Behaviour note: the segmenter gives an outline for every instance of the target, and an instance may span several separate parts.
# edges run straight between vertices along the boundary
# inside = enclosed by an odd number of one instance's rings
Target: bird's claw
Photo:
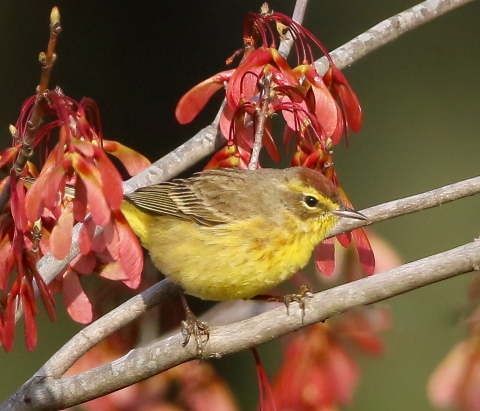
[[[196,344],[196,352],[198,357],[203,357],[203,353],[207,342],[208,342],[210,334],[210,329],[209,325],[205,322],[197,320],[197,318],[189,307],[187,301],[182,291],[180,295],[184,309],[186,318],[181,324],[181,332],[184,340],[182,344],[183,347],[186,347],[190,340],[190,338],[193,334]]]
[[[293,301],[298,303],[302,313],[302,325],[304,321],[305,311],[305,304],[306,300],[312,298],[313,295],[310,289],[307,286],[303,285],[300,288],[300,292],[296,294],[288,294],[284,296],[284,303],[286,307],[287,311],[287,315],[289,315],[289,306]]]
[[[209,339],[210,333],[210,329],[209,325],[205,322],[197,320],[194,316],[189,318],[181,322],[181,330],[184,341],[181,346],[186,347],[190,340],[190,337],[193,336],[197,347],[197,355],[202,357],[205,346]]]

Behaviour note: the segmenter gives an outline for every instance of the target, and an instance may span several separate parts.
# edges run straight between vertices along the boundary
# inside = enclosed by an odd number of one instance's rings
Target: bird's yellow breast
[[[314,246],[320,241],[335,223],[335,219],[330,216],[320,222],[302,222],[294,232],[288,232],[282,227],[263,222],[255,218],[244,221],[217,225],[209,227],[167,216],[148,215],[129,205],[127,213],[122,206],[127,219],[148,250],[158,268],[173,281],[181,285],[187,293],[208,300],[247,299],[266,292],[287,279],[308,263]]]

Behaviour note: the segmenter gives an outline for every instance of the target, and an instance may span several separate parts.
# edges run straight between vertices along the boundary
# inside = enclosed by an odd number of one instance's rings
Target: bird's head
[[[284,191],[282,200],[287,208],[303,227],[303,231],[322,231],[322,236],[332,229],[339,217],[359,219],[363,220],[367,219],[364,215],[354,210],[343,205],[338,191],[331,181],[319,172],[303,167],[297,167],[289,169],[286,182],[286,190]]]

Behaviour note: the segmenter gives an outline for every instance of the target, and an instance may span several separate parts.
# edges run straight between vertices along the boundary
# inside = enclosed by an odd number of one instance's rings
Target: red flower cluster
[[[325,48],[313,34],[284,14],[271,12],[265,4],[261,13],[248,13],[244,23],[244,48],[233,55],[243,54],[243,59],[237,69],[221,72],[202,82],[185,94],[177,105],[176,115],[180,123],[188,123],[196,116],[215,92],[226,86],[226,104],[220,120],[220,129],[228,141],[226,146],[214,155],[205,168],[232,167],[247,168],[250,161],[259,119],[258,113],[264,111],[264,102],[268,109],[264,113],[266,119],[261,142],[273,160],[279,161],[280,157],[275,140],[272,136],[272,116],[276,113],[281,113],[286,123],[283,135],[283,144],[287,148],[293,138],[296,148],[291,164],[295,166],[303,166],[319,170],[329,178],[341,192],[344,205],[352,205],[341,188],[334,168],[331,149],[340,142],[341,136],[345,132],[348,140],[348,128],[358,133],[362,124],[362,112],[357,98],[344,76],[336,66]],[[337,237],[342,246],[347,247],[353,238],[363,267],[369,275],[374,272],[375,262],[371,247],[363,229],[359,229]],[[333,239],[320,244],[317,254],[317,266],[323,274],[330,275],[335,270]],[[284,38],[287,31],[293,36],[297,55],[297,66],[292,68],[278,50],[276,38]],[[316,71],[311,43],[316,46],[327,56],[330,67],[326,74],[322,76]]]
[[[359,376],[359,371],[354,359],[346,347],[355,347],[368,354],[379,354],[383,349],[383,343],[378,334],[390,327],[391,321],[388,310],[371,307],[345,314],[332,323],[317,324],[310,327],[303,333],[293,338],[285,353],[281,368],[276,375],[271,391],[271,399],[275,405],[269,404],[266,409],[307,411],[320,410],[324,411],[337,410],[339,406],[347,404],[351,401]]]
[[[428,392],[430,401],[433,406],[440,409],[446,408],[464,411],[480,411],[480,392],[478,388],[480,383],[480,278],[475,275],[469,287],[469,305],[473,308],[466,321],[469,327],[469,336],[464,340],[456,344],[438,366],[430,378],[428,386]]]
[[[3,266],[0,275],[0,288],[2,292],[0,319],[2,345],[8,351],[12,348],[17,302],[21,303],[25,319],[27,347],[32,350],[36,343],[36,327],[34,317],[38,312],[35,301],[34,285],[36,285],[51,318],[54,319],[54,302],[50,289],[37,272],[36,263],[45,254],[50,252],[59,260],[66,258],[70,250],[74,226],[78,221],[83,223],[79,236],[80,255],[71,262],[66,271],[57,277],[56,283],[61,286],[68,311],[75,320],[85,323],[92,321],[92,310],[88,299],[82,289],[78,275],[96,272],[105,277],[122,281],[130,287],[138,287],[143,263],[141,248],[134,234],[119,209],[123,198],[122,178],[105,152],[118,157],[130,173],[136,173],[150,164],[144,157],[118,143],[102,140],[98,110],[93,100],[84,99],[78,103],[65,95],[59,88],[45,93],[46,113],[54,119],[36,130],[32,149],[42,146],[48,147],[52,130],[59,127],[58,141],[51,150],[46,149],[41,174],[29,161],[20,176],[36,178],[33,184],[19,179],[14,171],[1,183],[4,188],[10,179],[11,198],[10,209],[3,210],[0,236],[0,262]],[[13,130],[14,138],[13,146],[0,154],[0,168],[9,169],[24,149],[24,136],[29,130],[32,113],[37,96],[33,96],[25,102],[18,122]]]
[[[452,408],[463,411],[476,411],[480,409],[480,396],[478,388],[480,383],[480,341],[479,334],[455,345],[447,356],[440,364],[430,378],[428,390],[430,401],[434,407],[441,409],[448,408]]]

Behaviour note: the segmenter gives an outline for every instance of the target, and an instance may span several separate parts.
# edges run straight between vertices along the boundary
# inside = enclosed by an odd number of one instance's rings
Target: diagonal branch
[[[288,316],[283,306],[246,320],[219,327],[212,327],[211,337],[204,351],[205,356],[214,358],[247,349],[271,340],[307,325],[323,321],[335,315],[356,307],[373,303],[464,273],[480,269],[480,241],[476,241],[460,247],[416,261],[382,273],[315,294],[309,301],[303,321],[300,309],[295,305]],[[194,359],[196,355],[196,349],[192,344],[183,349],[181,334],[177,334],[143,348],[135,349],[116,361],[83,373],[57,380],[40,376],[34,376],[10,398],[0,406],[0,411],[9,410],[47,410],[67,408],[109,393],[150,377],[181,363]]]
[[[358,61],[363,57],[381,47],[395,40],[402,35],[414,29],[459,7],[468,4],[474,0],[427,0],[403,12],[389,18],[379,23],[370,29],[351,40],[347,43],[330,53],[335,64],[340,70]],[[325,73],[328,69],[328,61],[324,56],[315,62],[317,71],[321,74]]]
[[[133,297],[79,332],[47,361],[37,374],[46,375],[53,378],[60,378],[82,355],[99,342],[145,313],[145,312],[164,301],[171,295],[175,293],[178,287],[166,279],[157,283],[140,294]]]
[[[329,237],[335,236],[343,232],[389,219],[435,207],[466,197],[478,194],[480,193],[480,176],[465,180],[436,189],[401,199],[395,200],[363,210],[364,215],[368,217],[368,220],[364,220],[342,219],[333,230],[329,233]]]

